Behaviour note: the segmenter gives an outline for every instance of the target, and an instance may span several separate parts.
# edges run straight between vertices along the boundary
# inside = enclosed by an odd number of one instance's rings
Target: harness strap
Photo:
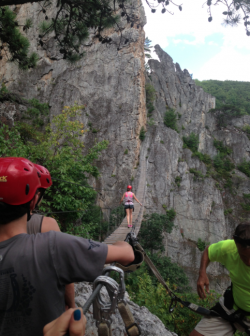
[[[133,316],[128,305],[122,301],[118,303],[118,309],[121,316],[125,325],[126,331],[128,335],[129,336],[137,336],[141,335],[141,331],[138,325],[135,321]]]
[[[181,300],[180,298],[176,296],[174,292],[170,289],[153,263],[141,246],[137,241],[136,248],[144,254],[144,259],[158,280],[164,287],[172,299],[171,302],[170,306],[169,311],[171,314],[173,312],[177,302],[181,303],[181,304],[194,312],[204,316],[217,316],[218,318],[218,314],[215,312],[211,312],[211,310],[205,308],[189,302]]]
[[[98,335],[101,336],[112,336],[112,331],[110,327],[110,326],[107,325],[107,323],[101,322],[98,326]]]

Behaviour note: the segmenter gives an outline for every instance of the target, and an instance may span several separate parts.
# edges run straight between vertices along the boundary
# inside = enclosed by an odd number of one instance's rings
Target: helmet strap
[[[44,195],[45,191],[45,189],[40,189],[42,188],[39,189],[40,195],[40,196],[35,206],[35,209],[39,204]]]

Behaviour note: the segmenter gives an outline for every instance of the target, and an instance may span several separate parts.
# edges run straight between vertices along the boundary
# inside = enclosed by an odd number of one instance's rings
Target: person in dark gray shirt
[[[42,336],[44,326],[61,315],[64,311],[64,297],[65,285],[79,281],[92,281],[101,274],[104,264],[116,261],[124,265],[128,264],[134,260],[134,254],[130,245],[124,242],[119,242],[108,246],[104,244],[58,232],[51,231],[43,234],[27,235],[27,221],[38,200],[37,189],[41,186],[35,167],[29,160],[21,158],[0,158],[0,335],[7,336]]]

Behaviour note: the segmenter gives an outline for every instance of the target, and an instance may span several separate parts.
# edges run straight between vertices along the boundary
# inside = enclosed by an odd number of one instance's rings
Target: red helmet
[[[132,186],[130,185],[128,185],[127,188],[127,190],[132,190]]]
[[[24,204],[32,200],[35,194],[37,189],[41,187],[40,178],[39,178],[37,170],[32,162],[27,159],[19,157],[7,157],[5,158],[0,158],[0,201],[4,202],[11,205],[19,205]]]
[[[39,175],[41,184],[41,188],[46,189],[50,187],[52,185],[52,181],[51,176],[48,170],[44,167],[40,165],[36,164],[33,165],[37,168]]]

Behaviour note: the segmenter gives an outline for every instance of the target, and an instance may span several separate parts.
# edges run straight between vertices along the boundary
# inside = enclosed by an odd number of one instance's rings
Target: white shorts
[[[195,328],[195,330],[204,336],[233,336],[234,331],[230,323],[227,321],[219,317],[203,317],[200,322],[199,322]],[[235,328],[240,331],[245,331],[242,327],[237,324],[235,324]],[[250,322],[249,321],[245,321],[243,322],[250,326]]]

